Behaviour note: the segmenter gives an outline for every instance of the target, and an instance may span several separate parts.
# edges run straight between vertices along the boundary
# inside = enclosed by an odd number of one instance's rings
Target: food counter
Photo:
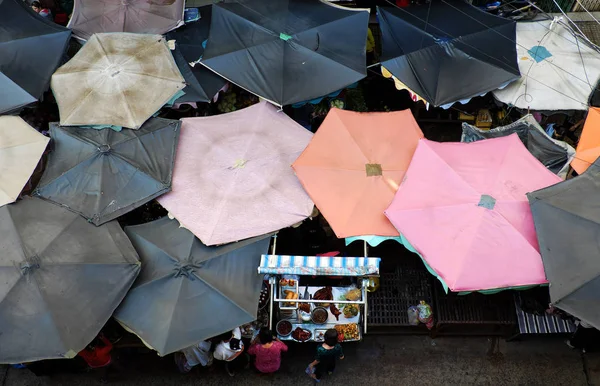
[[[293,340],[301,342],[322,341],[326,330],[332,328],[337,330],[340,341],[359,341],[367,331],[366,318],[363,313],[367,308],[367,288],[370,282],[369,277],[378,276],[380,259],[371,257],[305,256],[273,255],[261,255],[261,262],[257,272],[261,274],[268,274],[270,287],[269,326],[276,331],[280,340]],[[357,277],[356,286],[342,287],[303,286],[301,280],[302,275],[335,277],[342,276]],[[273,321],[274,316],[278,317],[279,326],[285,324],[285,328],[277,328]]]
[[[331,287],[332,297],[333,299],[328,307],[324,307],[327,313],[326,323],[318,324],[309,319],[312,314],[301,311],[303,299],[298,299],[298,309],[290,311],[281,311],[282,316],[279,321],[285,320],[289,321],[291,325],[290,334],[283,335],[276,331],[280,340],[291,340],[301,342],[313,341],[322,342],[324,333],[328,329],[337,327],[338,333],[342,333],[343,337],[343,341],[357,341],[362,339],[362,334],[360,326],[362,313],[360,311],[360,307],[353,303],[341,304],[336,303],[336,301],[347,301],[345,296],[347,292],[351,290],[358,291],[355,287]],[[313,286],[303,287],[299,286],[301,298],[307,293],[312,299],[317,291],[327,287],[319,287]],[[310,337],[304,340],[295,338],[293,332],[298,328],[310,332]],[[332,303],[340,313],[337,319],[330,309]],[[324,305],[318,303],[314,304],[306,303],[311,310]],[[356,309],[344,312],[344,307],[353,307]],[[356,301],[361,302],[361,296]]]

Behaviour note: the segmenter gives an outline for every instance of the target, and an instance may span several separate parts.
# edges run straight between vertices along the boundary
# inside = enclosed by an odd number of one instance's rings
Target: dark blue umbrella
[[[216,73],[245,89],[277,105],[287,105],[316,98],[344,88],[366,76],[366,42],[369,14],[367,10],[350,9],[316,0],[247,0],[213,4],[212,18],[208,42],[201,63]]]
[[[207,247],[189,231],[181,227],[178,221],[164,217],[149,223],[124,228],[142,261],[142,270],[138,279],[115,314],[115,318],[126,328],[139,336],[148,345],[162,356],[180,350],[256,319],[259,299],[263,278],[258,273],[261,255],[267,253],[270,239],[268,235],[261,236],[215,247]]]
[[[172,51],[176,63],[185,80],[187,85],[184,89],[185,94],[176,100],[175,103],[192,102],[209,102],[226,83],[226,80],[198,63],[204,53],[204,47],[208,38],[211,21],[211,5],[199,8],[200,19],[189,23],[167,34],[167,40],[175,40],[175,50]]]
[[[16,110],[39,99],[47,89],[52,75],[60,63],[71,35],[71,31],[39,16],[29,8],[23,0],[0,0],[0,113]]]
[[[411,90],[435,106],[441,106],[483,94],[503,86],[520,77],[517,61],[516,42],[516,22],[489,14],[460,0],[431,0],[430,4],[416,5],[404,8],[377,8],[382,35],[382,65]]]

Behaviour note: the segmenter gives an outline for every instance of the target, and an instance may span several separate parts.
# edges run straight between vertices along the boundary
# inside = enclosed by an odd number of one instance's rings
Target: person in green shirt
[[[326,372],[331,375],[335,369],[336,359],[344,360],[344,356],[342,348],[338,341],[338,332],[334,329],[328,329],[324,336],[324,343],[323,343],[317,347],[317,352],[316,359],[309,364],[308,373],[315,381],[319,382],[323,374]]]

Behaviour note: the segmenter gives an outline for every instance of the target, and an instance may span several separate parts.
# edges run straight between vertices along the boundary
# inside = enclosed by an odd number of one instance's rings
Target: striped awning
[[[523,311],[520,306],[520,298],[519,294],[515,294],[515,306],[520,334],[543,334],[566,333],[571,333],[576,330],[576,326],[572,321],[563,319],[555,315],[546,314],[540,315],[531,314]]]
[[[258,272],[262,274],[284,274],[307,275],[346,276],[355,276],[378,275],[379,271],[380,258],[372,257],[337,257],[315,256],[299,256],[277,255],[262,255]]]

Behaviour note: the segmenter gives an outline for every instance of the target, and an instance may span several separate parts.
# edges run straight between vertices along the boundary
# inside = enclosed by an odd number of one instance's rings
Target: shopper
[[[84,349],[77,354],[84,359],[87,364],[89,369],[100,369],[101,378],[100,380],[103,384],[107,382],[110,368],[114,363],[111,353],[113,346],[111,342],[101,333],[100,333],[97,338]]]
[[[53,21],[53,16],[51,10],[48,8],[44,8],[39,1],[33,1],[31,5],[31,8],[42,17],[47,19]]]
[[[254,364],[257,371],[263,374],[271,374],[279,370],[281,363],[281,352],[287,352],[288,348],[286,345],[277,338],[274,339],[274,333],[266,327],[260,329],[258,336],[254,340],[248,351],[249,354],[255,356],[255,362]]]
[[[307,369],[307,373],[316,381],[319,382],[323,374],[326,372],[331,375],[335,369],[336,359],[344,360],[344,357],[341,345],[338,342],[338,332],[334,329],[328,329],[325,334],[324,339],[324,343],[317,347],[317,352],[316,359],[310,363]]]
[[[211,350],[211,341],[207,340],[186,348],[175,354],[174,359],[181,373],[188,373],[195,366],[199,364],[204,367],[208,367],[212,365],[213,357]]]
[[[244,352],[244,345],[241,339],[241,332],[239,327],[236,327],[232,332],[216,346],[213,356],[215,360],[225,361],[225,369],[230,376],[234,376],[236,368],[240,361],[234,361]]]

